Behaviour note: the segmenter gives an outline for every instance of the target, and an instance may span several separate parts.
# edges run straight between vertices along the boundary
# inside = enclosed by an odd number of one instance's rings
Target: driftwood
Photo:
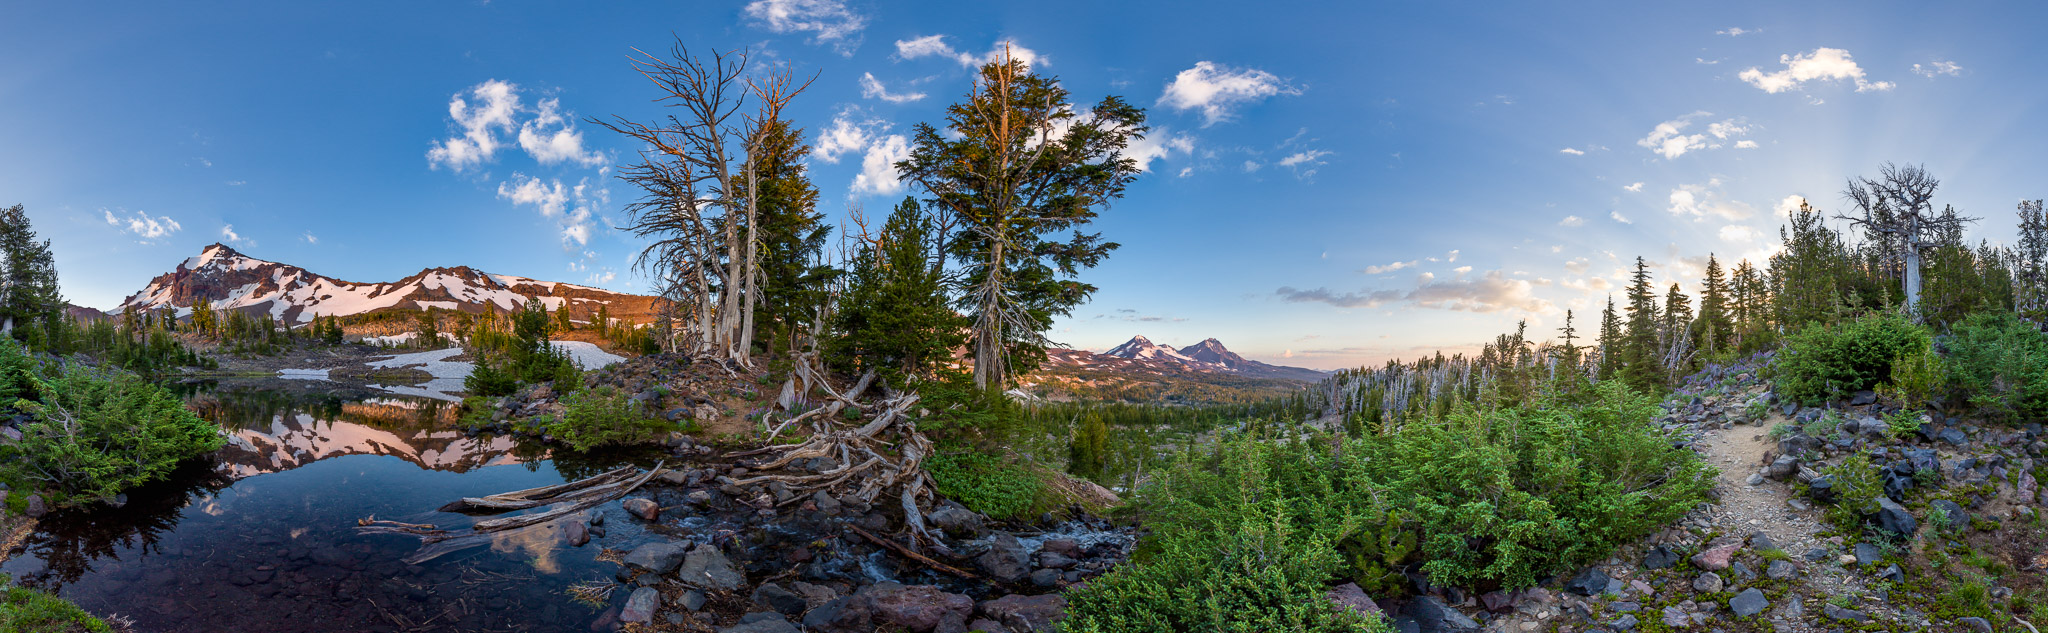
[[[490,513],[529,508],[565,501],[576,500],[590,495],[608,493],[608,487],[618,485],[627,479],[636,468],[628,466],[573,482],[479,497],[466,497],[438,508],[442,512],[475,513]]]
[[[939,571],[970,580],[981,580],[976,575],[945,564],[918,553],[894,541],[882,538],[851,524],[845,524],[844,527],[873,542],[901,555]]]
[[[420,537],[423,548],[402,560],[408,564],[418,564],[449,553],[489,543],[501,532],[539,526],[576,514],[624,495],[636,489],[664,470],[665,460],[637,478],[609,483],[595,483],[631,472],[631,466],[575,482],[496,495],[479,499],[505,497],[508,503],[533,501],[537,505],[557,504],[562,506],[542,512],[478,521],[467,530],[456,532],[438,529],[428,524],[411,524],[378,520],[373,517],[358,520],[357,532],[364,534],[402,534]],[[444,511],[451,507],[466,507],[471,498],[442,507]]]

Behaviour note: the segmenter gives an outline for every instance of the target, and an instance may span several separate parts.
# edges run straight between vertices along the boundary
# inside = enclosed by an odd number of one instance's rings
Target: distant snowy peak
[[[1137,360],[1149,360],[1156,359],[1186,361],[1192,360],[1173,348],[1155,344],[1140,334],[1125,343],[1108,351],[1105,355],[1121,358]]]
[[[1160,365],[1206,372],[1235,373],[1254,376],[1283,378],[1297,380],[1321,380],[1326,374],[1315,370],[1272,365],[1247,359],[1229,350],[1217,339],[1211,338],[1179,349],[1154,343],[1144,336],[1140,335],[1098,356],[1133,361],[1148,365]],[[1087,360],[1079,358],[1077,354],[1065,354],[1069,364],[1090,364]]]
[[[319,316],[347,316],[386,310],[421,310],[431,308],[469,312],[510,311],[537,297],[551,310],[567,310],[573,320],[588,320],[603,305],[612,317],[635,322],[652,321],[655,298],[614,292],[591,287],[481,272],[467,267],[431,268],[391,283],[356,283],[320,275],[296,266],[252,258],[222,244],[214,244],[180,263],[174,271],[157,277],[137,293],[127,298],[114,312],[174,308],[182,317],[203,301],[217,310],[262,314],[291,323],[307,323]]]

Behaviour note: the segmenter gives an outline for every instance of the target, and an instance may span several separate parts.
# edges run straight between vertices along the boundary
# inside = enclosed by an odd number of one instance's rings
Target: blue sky
[[[2048,196],[2039,174],[2048,40],[2033,32],[2043,13],[2036,5],[1885,3],[1407,3],[1027,3],[998,8],[828,0],[553,3],[501,2],[278,3],[11,3],[0,11],[0,155],[0,204],[25,203],[41,234],[52,239],[68,297],[106,308],[212,241],[352,281],[392,280],[428,266],[469,265],[496,272],[645,292],[648,282],[629,266],[641,244],[610,228],[635,192],[610,173],[635,147],[582,118],[655,116],[651,90],[627,63],[633,47],[664,51],[676,36],[695,48],[752,48],[758,61],[819,78],[790,111],[817,148],[810,166],[835,225],[852,205],[880,211],[909,193],[886,167],[905,134],[966,93],[970,64],[1007,41],[1087,103],[1114,93],[1151,108],[1145,173],[1096,225],[1124,247],[1086,277],[1102,291],[1057,327],[1055,340],[1099,351],[1137,334],[1181,346],[1214,336],[1248,357],[1305,367],[1336,368],[1477,343],[1525,318],[1547,336],[1571,309],[1590,322],[1635,254],[1650,258],[1663,278],[1693,286],[1708,252],[1729,260],[1768,255],[1790,196],[1838,210],[1843,180],[1891,161],[1923,163],[1945,182],[1940,200],[1987,219],[1971,237],[2009,241],[2015,201]]]

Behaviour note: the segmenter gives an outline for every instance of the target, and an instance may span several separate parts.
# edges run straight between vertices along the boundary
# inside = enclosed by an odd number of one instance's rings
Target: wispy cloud
[[[943,35],[932,35],[912,39],[895,41],[897,51],[895,57],[900,60],[907,60],[928,57],[951,59],[962,66],[971,68],[1002,60],[1006,53],[1011,58],[1033,68],[1049,64],[1049,60],[1044,56],[1009,39],[999,40],[988,52],[978,55],[955,49],[946,42]]]
[[[1716,35],[1723,35],[1733,37],[1739,37],[1745,35],[1759,33],[1763,29],[1746,29],[1739,27],[1732,27],[1730,28],[1716,31]]]
[[[257,242],[255,240],[242,237],[235,232],[231,224],[227,224],[222,227],[220,234],[223,242],[227,244],[253,248],[257,246]]]
[[[856,12],[839,0],[757,0],[745,6],[744,13],[753,25],[775,33],[811,32],[810,43],[820,45],[828,45],[843,56],[851,56],[861,43],[868,17]]]
[[[1320,303],[1343,308],[1375,308],[1398,302],[1415,307],[1481,313],[1509,310],[1537,312],[1549,309],[1552,304],[1532,294],[1535,283],[1527,280],[1512,279],[1499,270],[1490,271],[1477,278],[1470,278],[1463,274],[1470,271],[1470,267],[1462,267],[1457,278],[1438,280],[1427,274],[1418,277],[1417,285],[1411,290],[1388,289],[1335,292],[1323,287],[1305,290],[1282,286],[1275,294],[1284,301],[1298,303]]]
[[[1636,182],[1623,187],[1626,191],[1633,192],[1641,192],[1645,186],[1645,182]]]
[[[1575,215],[1569,215],[1560,220],[1558,224],[1565,227],[1576,227],[1583,226],[1585,220]]]
[[[1965,70],[1954,62],[1937,60],[1926,66],[1917,63],[1912,65],[1912,72],[1927,78],[1934,78],[1941,75],[1954,76],[1960,75]]]
[[[878,99],[886,102],[898,104],[914,102],[924,99],[927,95],[922,92],[906,92],[890,93],[883,84],[870,73],[863,73],[860,83],[862,88],[862,97]]]
[[[608,202],[608,191],[591,186],[587,178],[572,186],[567,186],[559,179],[552,178],[545,180],[538,177],[527,177],[515,173],[511,181],[500,183],[496,193],[499,198],[511,201],[516,206],[532,206],[545,218],[556,222],[565,250],[579,248],[587,244],[595,227],[593,220],[594,210]]]
[[[1567,147],[1559,150],[1559,153],[1569,155],[1579,156],[1587,153],[1583,151],[1571,147]]]
[[[1747,135],[1752,128],[1738,119],[1729,119],[1709,124],[1705,132],[1690,134],[1685,133],[1695,120],[1711,116],[1711,112],[1697,111],[1659,124],[1645,137],[1636,143],[1667,159],[1674,159],[1687,153],[1699,150],[1722,148],[1724,142],[1734,137]]]

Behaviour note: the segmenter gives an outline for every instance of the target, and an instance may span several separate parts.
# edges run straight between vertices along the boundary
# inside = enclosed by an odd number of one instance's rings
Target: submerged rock
[[[710,589],[729,591],[739,587],[745,583],[745,578],[733,565],[718,548],[710,545],[698,545],[689,551],[677,572],[679,579],[688,584]]]
[[[660,507],[653,500],[644,498],[631,498],[622,502],[622,507],[630,513],[644,520],[654,521],[659,518]]]

